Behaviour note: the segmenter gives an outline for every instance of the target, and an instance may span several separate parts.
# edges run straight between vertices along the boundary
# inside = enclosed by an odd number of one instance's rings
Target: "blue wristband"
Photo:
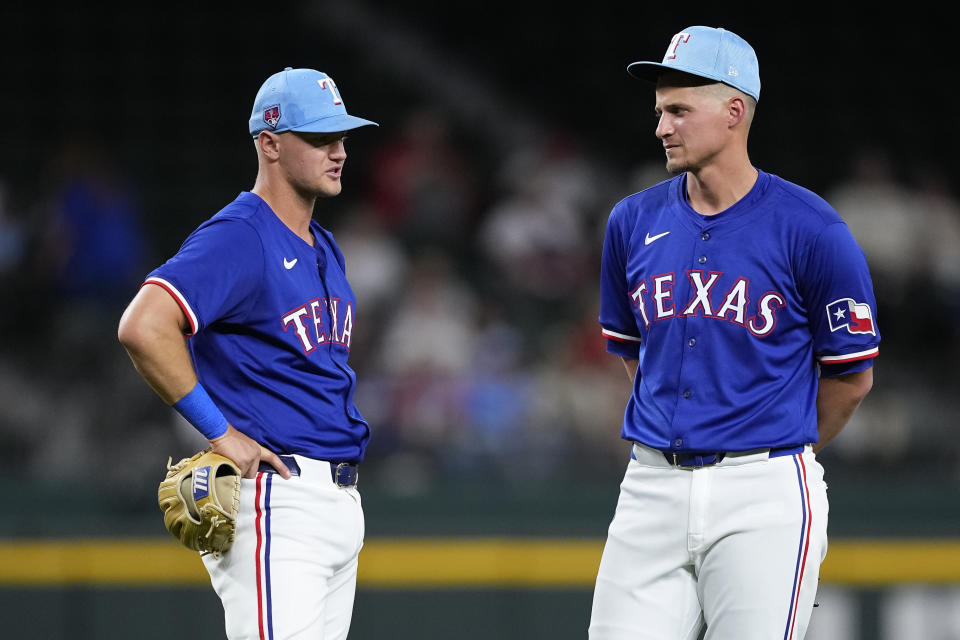
[[[202,434],[209,440],[222,436],[226,432],[229,425],[226,418],[213,402],[202,385],[198,382],[188,394],[172,405],[175,409]]]

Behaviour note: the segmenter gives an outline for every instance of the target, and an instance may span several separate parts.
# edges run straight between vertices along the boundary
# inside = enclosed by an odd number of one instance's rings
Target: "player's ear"
[[[268,159],[275,160],[279,155],[279,139],[277,135],[267,131],[261,131],[256,139],[256,143],[259,153]]]
[[[728,98],[726,105],[727,109],[728,125],[731,129],[737,126],[746,118],[747,112],[747,107],[742,97],[734,95]]]

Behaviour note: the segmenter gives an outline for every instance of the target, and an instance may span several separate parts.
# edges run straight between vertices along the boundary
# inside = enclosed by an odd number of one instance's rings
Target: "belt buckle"
[[[672,464],[675,468],[682,469],[694,469],[702,467],[704,465],[692,464],[686,464],[682,463],[679,457],[677,452],[672,452]]]
[[[358,477],[358,470],[355,465],[347,462],[342,462],[337,464],[333,472],[335,484],[339,487],[347,487],[356,485]]]
[[[716,465],[722,461],[725,456],[725,452],[718,452],[707,454],[701,454],[693,456],[695,464],[683,464],[680,460],[677,452],[672,452],[672,463],[674,467],[681,469],[699,469],[704,467]],[[713,458],[709,461],[704,461],[705,458]]]

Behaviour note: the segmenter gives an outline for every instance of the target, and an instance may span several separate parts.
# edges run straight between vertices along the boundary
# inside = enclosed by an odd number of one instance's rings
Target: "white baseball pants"
[[[285,481],[278,473],[259,472],[255,479],[243,479],[235,544],[220,559],[208,554],[203,559],[214,588],[223,603],[227,636],[231,640],[338,640],[347,638],[352,615],[357,573],[357,558],[363,543],[364,521],[359,493],[355,487],[339,487],[332,482],[329,462],[294,456],[300,468],[301,474]]]
[[[816,595],[819,567],[826,553],[828,504],[822,468],[809,446],[800,454],[769,458],[767,452],[729,455],[716,465],[693,469],[672,467],[660,452],[638,444],[626,471],[597,576],[589,632],[591,640],[695,640],[705,622],[707,640],[801,640],[805,634]]]

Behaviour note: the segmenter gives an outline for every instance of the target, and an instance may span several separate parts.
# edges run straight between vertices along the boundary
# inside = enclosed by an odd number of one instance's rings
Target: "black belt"
[[[737,452],[674,452],[662,451],[663,455],[670,464],[677,467],[698,467],[711,466],[721,462],[728,453],[739,453]],[[801,453],[804,449],[803,445],[774,448],[769,449],[769,457],[771,458]],[[763,452],[761,448],[757,453]]]
[[[346,487],[355,486],[358,481],[358,464],[346,462],[336,462],[330,461],[329,463],[332,482],[340,487]],[[293,476],[301,476],[301,470],[295,458],[291,456],[280,456],[280,460],[285,464]],[[261,461],[258,471],[270,473],[277,473],[277,471],[271,464]]]

